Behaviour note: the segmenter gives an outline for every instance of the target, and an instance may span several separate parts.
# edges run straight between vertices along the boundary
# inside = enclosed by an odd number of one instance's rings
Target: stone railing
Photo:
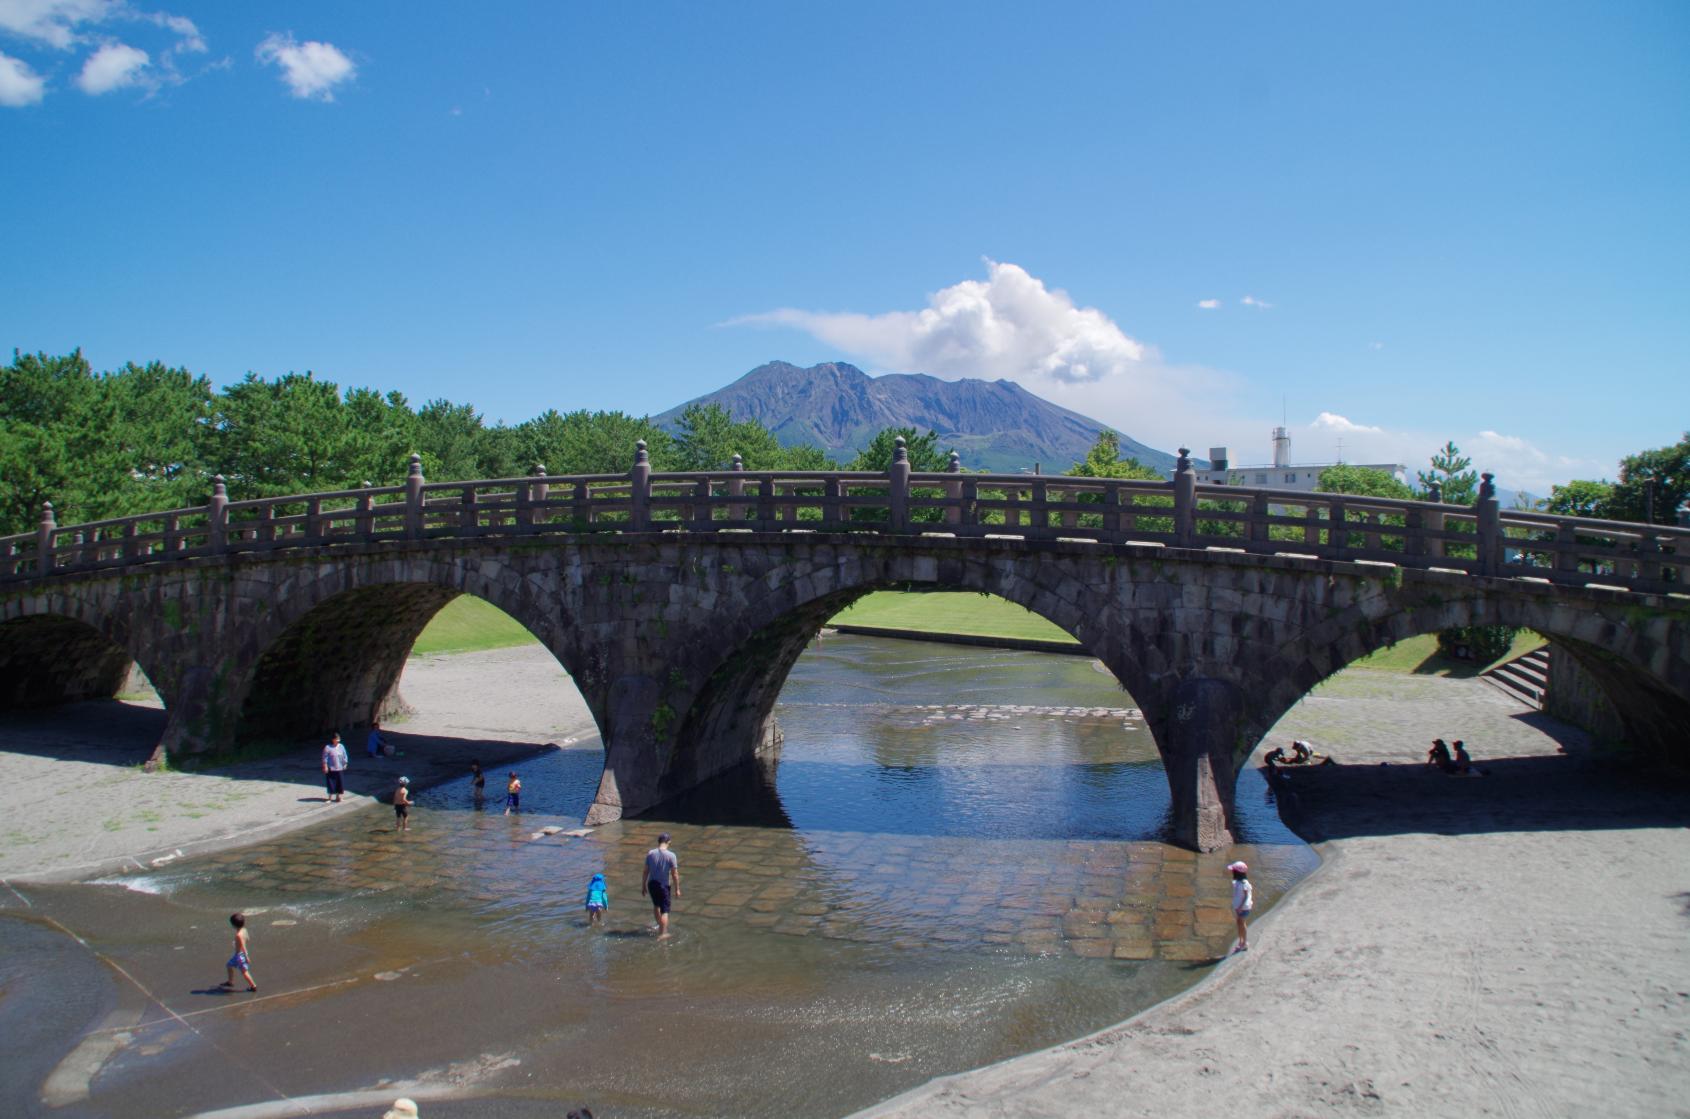
[[[1185,449],[1172,482],[1056,476],[963,473],[954,453],[945,473],[912,473],[902,439],[887,473],[744,471],[738,460],[725,471],[652,473],[643,441],[628,474],[551,477],[541,469],[518,478],[428,483],[414,454],[405,485],[231,501],[220,475],[208,505],[60,527],[47,503],[37,532],[0,538],[0,583],[157,561],[337,544],[455,538],[621,533],[817,532],[1065,540],[1219,550],[1384,564],[1656,593],[1686,593],[1690,569],[1690,529],[1586,519],[1500,509],[1489,473],[1473,506],[1197,483]]]

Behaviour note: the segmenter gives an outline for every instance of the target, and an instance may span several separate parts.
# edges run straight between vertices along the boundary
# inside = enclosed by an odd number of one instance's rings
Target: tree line
[[[949,458],[934,433],[889,427],[852,460],[838,463],[816,446],[782,447],[770,431],[756,421],[736,421],[720,406],[691,406],[672,432],[623,411],[548,411],[518,424],[490,423],[472,405],[436,398],[416,408],[401,392],[341,386],[307,372],[268,379],[252,374],[222,390],[187,369],[155,362],[96,373],[79,350],[68,355],[20,354],[0,370],[0,535],[31,531],[40,520],[42,502],[52,502],[59,523],[76,523],[206,503],[215,475],[224,475],[231,500],[402,483],[411,453],[420,454],[426,478],[442,481],[527,475],[538,465],[553,475],[626,473],[631,467],[636,441],[644,439],[654,471],[721,469],[738,453],[747,470],[885,470],[897,435],[905,436],[914,470],[943,470]]]
[[[553,475],[624,473],[630,468],[634,443],[644,439],[654,471],[722,469],[739,453],[747,470],[885,470],[901,434],[915,471],[944,471],[949,453],[934,432],[894,426],[877,433],[859,455],[840,463],[815,446],[783,446],[762,423],[736,420],[718,405],[690,406],[672,432],[623,411],[549,410],[519,424],[489,423],[473,406],[438,398],[415,408],[402,392],[340,386],[308,372],[268,379],[252,374],[220,390],[187,369],[155,362],[96,373],[79,350],[67,355],[19,354],[0,370],[0,535],[29,531],[38,523],[42,502],[51,501],[61,524],[204,504],[219,473],[234,500],[401,483],[411,454],[420,453],[426,477],[442,481],[527,475],[538,465]],[[1576,481],[1555,488],[1538,506],[1553,512],[1627,520],[1644,520],[1651,481],[1655,521],[1669,523],[1690,492],[1689,432],[1677,445],[1625,457],[1617,482]],[[1435,480],[1446,503],[1471,504],[1479,481],[1469,459],[1451,442],[1434,454],[1417,490],[1386,473],[1353,466],[1327,468],[1320,489],[1386,497],[1423,497]],[[1117,436],[1104,430],[1085,458],[1068,469],[1078,476],[1163,480],[1159,471],[1120,455]]]

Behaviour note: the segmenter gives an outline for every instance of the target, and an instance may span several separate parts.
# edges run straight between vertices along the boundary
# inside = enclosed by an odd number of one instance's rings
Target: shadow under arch
[[[1261,673],[1259,694],[1240,736],[1239,761],[1246,757],[1287,711],[1321,682],[1361,658],[1406,639],[1454,627],[1506,626],[1537,631],[1554,649],[1572,656],[1597,684],[1615,708],[1631,743],[1663,759],[1683,761],[1685,745],[1682,729],[1690,721],[1690,663],[1681,642],[1663,641],[1658,633],[1646,632],[1650,621],[1631,608],[1572,611],[1549,595],[1471,594],[1452,596],[1367,596],[1311,631],[1295,657],[1278,657]],[[1654,624],[1669,625],[1664,617]]]
[[[402,713],[407,709],[397,685],[419,635],[433,618],[450,603],[464,595],[486,602],[536,639],[574,683],[579,677],[558,642],[559,619],[528,608],[533,604],[509,601],[498,581],[483,578],[473,561],[433,564],[420,573],[412,566],[403,579],[383,567],[344,570],[291,589],[283,606],[274,610],[250,660],[230,742],[290,742],[339,730],[344,733]],[[596,725],[601,715],[588,700],[589,712]]]
[[[126,648],[91,624],[63,614],[40,613],[25,615],[0,623],[0,711],[48,707],[94,699],[111,699],[122,688],[134,659]]]

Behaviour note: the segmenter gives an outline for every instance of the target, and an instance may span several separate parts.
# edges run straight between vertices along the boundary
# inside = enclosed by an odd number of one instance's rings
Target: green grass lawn
[[[834,617],[832,623],[921,631],[1076,643],[1070,635],[1042,617],[1003,599],[971,592],[910,592],[882,591],[871,593]]]
[[[1508,653],[1497,661],[1486,664],[1451,659],[1439,654],[1436,634],[1425,634],[1410,638],[1353,662],[1349,667],[1376,671],[1457,677],[1477,676],[1495,666],[1532,651],[1546,644],[1545,639],[1533,631],[1523,630],[1516,634]]]
[[[467,652],[518,646],[535,642],[533,635],[517,621],[485,601],[469,595],[461,595],[442,608],[423,630],[412,650],[413,655]]]

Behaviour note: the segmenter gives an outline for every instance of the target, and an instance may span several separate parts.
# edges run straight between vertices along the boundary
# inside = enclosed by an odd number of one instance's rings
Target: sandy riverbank
[[[362,739],[349,742],[348,797],[339,805],[327,803],[320,770],[320,744],[268,759],[205,772],[142,773],[140,765],[151,753],[165,719],[156,702],[88,703],[65,709],[0,717],[0,878],[21,881],[71,880],[138,866],[158,865],[200,852],[269,838],[389,796],[399,775],[407,775],[418,789],[464,775],[472,758],[492,769],[551,745],[568,745],[594,738],[597,729],[568,676],[544,650],[528,647],[412,659],[401,681],[402,694],[418,697],[415,715],[387,727],[398,756],[369,760]]]
[[[1297,826],[1316,840],[1326,865],[1254,928],[1252,949],[1192,992],[1093,1037],[931,1084],[865,1113],[873,1116],[1240,1115],[1690,1115],[1690,797],[1678,782],[1607,771],[1578,734],[1524,710],[1480,683],[1356,671],[1332,681],[1277,727],[1274,740],[1308,736],[1347,764],[1291,774]],[[215,774],[140,774],[163,714],[138,705],[106,704],[41,719],[8,718],[0,761],[0,875],[16,880],[64,879],[270,836],[354,808],[324,804],[315,749]],[[421,782],[456,776],[472,753],[488,762],[592,733],[591,720],[551,659],[534,649],[516,649],[413,661],[404,680],[419,714],[393,730],[406,756],[370,764],[354,749],[353,791],[384,794],[400,771]],[[1432,734],[1466,737],[1491,777],[1451,780],[1415,764]]]
[[[1336,679],[1287,717],[1274,738],[1311,737],[1347,764],[1293,773],[1296,826],[1314,839],[1326,863],[1252,930],[1252,949],[1186,995],[1086,1039],[937,1082],[865,1112],[863,1117],[1110,1116],[1690,1116],[1690,800],[1683,781],[1609,771],[1577,732],[1519,708],[1481,683],[1353,672]],[[1414,763],[1435,734],[1465,737],[1492,775],[1450,779]]]

